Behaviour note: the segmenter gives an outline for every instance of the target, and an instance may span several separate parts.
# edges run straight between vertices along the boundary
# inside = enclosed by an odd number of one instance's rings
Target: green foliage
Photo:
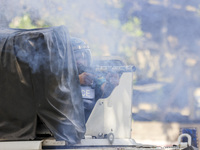
[[[120,21],[116,19],[111,19],[113,20],[109,20],[108,23],[110,25],[115,28],[120,28],[121,26],[121,25]]]
[[[47,23],[46,25],[45,22],[41,20],[37,20],[37,21],[34,25],[31,19],[29,14],[25,14],[24,16],[20,17],[19,16],[14,18],[9,25],[10,28],[14,28],[29,29],[40,28],[44,27],[48,27]]]
[[[141,29],[141,21],[136,17],[132,17],[134,18],[129,19],[127,22],[122,25],[120,21],[121,20],[116,19],[112,19],[108,21],[108,24],[113,27],[116,28],[117,28],[123,31],[124,32],[125,32],[131,36],[135,37],[139,37],[143,36],[143,31]]]
[[[134,18],[129,19],[129,21],[128,21],[124,24],[122,26],[122,30],[128,33],[132,36],[136,36],[138,37],[143,36],[143,33],[141,29],[141,21],[136,17],[132,17]]]

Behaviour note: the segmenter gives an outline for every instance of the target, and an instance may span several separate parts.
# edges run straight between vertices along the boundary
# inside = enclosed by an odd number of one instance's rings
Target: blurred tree
[[[29,14],[26,14],[21,17],[18,16],[16,17],[10,22],[9,27],[11,28],[15,28],[28,29],[41,28],[45,27],[49,27],[49,25],[48,25],[42,20],[37,20],[34,24],[33,21],[31,19]]]
[[[127,21],[127,22],[123,24],[121,28],[122,28],[122,31],[124,31],[131,35],[131,36],[135,37],[139,37],[143,36],[143,31],[141,29],[141,20],[140,22],[139,18],[135,17],[131,18]]]

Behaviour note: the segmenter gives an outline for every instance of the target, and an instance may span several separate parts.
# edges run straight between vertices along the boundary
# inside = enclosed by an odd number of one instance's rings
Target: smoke
[[[94,51],[99,55],[98,51],[103,51],[108,55],[112,53],[116,53],[116,42],[120,36],[118,29],[114,28],[109,24],[109,20],[114,20],[118,19],[120,11],[120,2],[109,0],[111,1],[104,1],[96,0],[98,1],[89,0],[85,1],[77,0],[76,1],[68,0],[64,1],[60,0],[56,1],[44,0],[29,1],[27,0],[15,1],[17,0],[7,1],[1,1],[2,5],[0,7],[1,11],[1,15],[6,25],[10,22],[15,18],[24,14],[28,13],[33,21],[40,19],[45,21],[48,25],[53,26],[66,25],[73,36],[77,36],[85,40],[90,43],[91,47],[94,47]],[[115,8],[111,5],[119,5]],[[94,45],[92,41],[96,41]]]
[[[157,104],[159,108],[155,111],[163,111],[161,110],[171,111],[176,109],[180,110],[185,108],[189,109],[190,102],[189,99],[194,99],[192,94],[195,89],[200,86],[198,66],[200,64],[199,55],[200,38],[199,29],[200,22],[199,15],[199,2],[195,1],[174,1],[170,0],[166,1],[151,1],[135,0],[137,1],[126,0],[122,1],[118,0],[88,0],[84,1],[80,0],[59,0],[55,1],[51,0],[37,0],[33,1],[25,0],[9,0],[11,1],[1,0],[0,11],[0,18],[1,26],[8,26],[13,19],[28,13],[35,24],[39,24],[38,20],[43,20],[47,25],[52,26],[66,25],[69,31],[72,36],[79,37],[86,41],[91,47],[93,56],[102,56],[119,55],[125,58],[129,64],[133,64],[138,68],[135,76],[136,82],[135,89],[142,89],[134,92],[133,104],[139,107],[139,103]],[[151,92],[144,93],[145,89],[145,85],[153,84]],[[158,84],[163,86],[155,88]],[[189,117],[190,111],[187,115]],[[34,59],[30,61],[36,61]],[[153,117],[149,119],[155,119]]]
[[[16,52],[16,56],[20,61],[28,64],[31,69],[32,73],[41,72],[41,68],[47,68],[49,66],[47,62],[49,56],[45,53],[44,49],[48,49],[46,47],[42,47],[42,45],[43,39],[39,38],[38,39],[36,43],[35,41],[37,40],[31,41],[32,40],[27,40],[27,38],[31,38],[26,36],[26,37],[18,39],[17,43],[20,43],[20,40],[25,41],[23,44],[20,45],[15,45]],[[38,44],[41,47],[39,48],[38,49]],[[23,45],[25,46],[23,47],[22,45]]]

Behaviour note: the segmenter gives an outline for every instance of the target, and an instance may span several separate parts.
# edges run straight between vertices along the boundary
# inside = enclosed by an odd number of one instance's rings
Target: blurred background
[[[182,127],[197,128],[197,136],[200,137],[200,130],[199,126],[200,122],[200,69],[198,69],[200,65],[200,1],[196,0],[100,0],[36,0],[32,1],[26,0],[0,0],[0,27],[21,28],[30,29],[64,25],[66,26],[72,36],[80,37],[90,45],[93,57],[106,56],[119,56],[126,60],[128,65],[135,65],[137,69],[134,75],[132,108],[133,116],[133,131],[132,136],[136,141],[149,144],[166,145],[175,143]]]

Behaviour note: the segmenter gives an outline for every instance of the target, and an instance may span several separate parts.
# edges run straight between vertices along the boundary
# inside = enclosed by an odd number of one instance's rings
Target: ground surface
[[[189,124],[171,123],[165,123],[153,121],[151,122],[145,121],[147,122],[138,121],[134,121],[132,124],[132,137],[137,143],[150,144],[161,146],[167,146],[175,144],[177,144],[177,140],[180,133],[180,128],[188,127],[197,129],[197,135],[199,139],[200,137],[200,124]]]

